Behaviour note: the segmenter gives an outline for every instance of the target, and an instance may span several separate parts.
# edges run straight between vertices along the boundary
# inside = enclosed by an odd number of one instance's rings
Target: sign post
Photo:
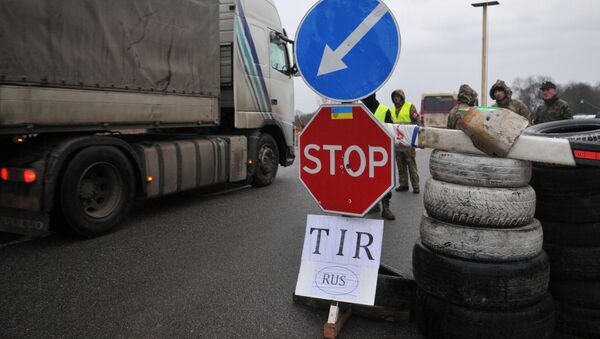
[[[374,306],[383,231],[383,220],[348,219],[349,216],[362,217],[394,187],[394,139],[366,107],[360,104],[323,105],[299,137],[300,159],[300,179],[324,212],[340,214],[346,217],[320,216],[308,216],[302,262],[295,295],[331,300],[330,317],[324,328],[325,338],[335,338],[349,315],[351,307],[338,304],[342,302]],[[389,8],[380,0],[320,0],[304,17],[296,35],[295,56],[299,71],[308,86],[320,95],[336,102],[348,103],[367,97],[377,91],[388,80],[398,61],[401,45],[398,25]]]

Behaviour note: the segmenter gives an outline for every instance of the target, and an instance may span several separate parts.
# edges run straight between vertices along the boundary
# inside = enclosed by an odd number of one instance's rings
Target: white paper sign
[[[360,219],[331,216],[308,215],[300,270],[295,293],[297,295],[357,304],[374,305],[378,272],[380,262],[383,234],[383,220]]]

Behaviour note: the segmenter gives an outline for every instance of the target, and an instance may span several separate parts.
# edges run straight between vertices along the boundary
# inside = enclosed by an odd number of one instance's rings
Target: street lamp
[[[482,104],[483,106],[487,106],[487,88],[486,84],[487,72],[487,7],[497,5],[501,4],[497,1],[489,1],[491,2],[472,3],[471,5],[474,7],[483,7],[483,30],[482,53],[482,94],[481,92]]]

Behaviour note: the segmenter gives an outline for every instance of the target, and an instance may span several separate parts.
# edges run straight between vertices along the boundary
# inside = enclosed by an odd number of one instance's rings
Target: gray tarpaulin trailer
[[[290,165],[294,158],[294,129],[293,68],[289,59],[290,40],[286,38],[277,10],[271,0],[0,0],[0,207],[0,230],[35,235],[48,231],[51,219],[62,221],[83,236],[96,236],[109,231],[125,217],[134,198],[152,198],[214,184],[244,182],[259,186],[269,185],[274,179],[279,165]]]
[[[105,126],[111,127],[162,124],[175,124],[183,126],[213,125],[219,122],[218,101],[220,93],[220,75],[219,58],[220,54],[219,7],[217,1],[193,1],[187,0],[155,1],[138,0],[116,1],[94,0],[63,0],[53,1],[39,0],[17,1],[0,1],[0,44],[3,50],[0,62],[1,93],[0,128],[14,132],[45,131],[67,126],[72,130],[92,129]]]

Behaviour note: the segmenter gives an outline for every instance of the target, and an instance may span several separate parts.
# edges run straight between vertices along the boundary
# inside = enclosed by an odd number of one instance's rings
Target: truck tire
[[[278,171],[279,161],[279,152],[277,144],[274,138],[269,134],[266,133],[261,135],[258,141],[256,158],[255,171],[253,176],[252,185],[256,187],[262,187],[270,185],[274,180]]]
[[[430,160],[430,170],[431,174],[434,179],[451,183],[470,186],[507,188],[528,186],[531,176],[531,163],[524,161],[465,154],[436,150],[432,154]]]
[[[535,190],[538,196],[560,196],[573,193],[583,195],[596,194],[600,194],[600,170],[596,167],[571,167],[551,166],[539,164],[535,164],[532,168],[532,176],[530,184]]]
[[[558,331],[567,334],[575,335],[587,338],[600,338],[600,309],[591,309],[583,308],[567,305],[563,303],[557,303],[557,318],[556,322]]]
[[[600,247],[600,222],[578,224],[547,221],[542,221],[543,233],[545,241],[556,244],[577,247]]]
[[[550,265],[546,254],[542,252],[537,256],[528,260],[505,263],[482,263],[453,258],[433,252],[417,241],[413,250],[413,271],[418,287],[427,293],[454,304],[475,309],[498,310],[505,310],[528,306],[536,303],[547,293],[550,271]]]
[[[544,295],[540,302],[524,308],[504,311],[484,311],[461,307],[434,297],[419,289],[417,293],[416,314],[418,328],[425,338],[434,339],[515,339],[550,338],[554,330],[555,320],[555,312],[552,299],[548,294]]]
[[[532,222],[534,217],[536,203],[535,192],[530,186],[519,188],[491,188],[457,185],[432,179],[428,179],[424,199],[425,209],[430,216],[440,220],[466,225],[494,227],[499,228],[507,228],[523,226]]]
[[[543,241],[542,225],[536,220],[524,227],[504,229],[496,228],[480,228],[453,224],[437,220],[424,215],[420,227],[420,235],[423,245],[434,251],[439,253],[469,260],[485,262],[506,262],[523,260],[535,257],[542,251]]]
[[[567,139],[573,141],[583,141],[596,143],[600,142],[600,119],[584,119],[580,120],[565,120],[549,122],[535,125],[528,128],[522,133],[526,135],[549,137]]]
[[[583,224],[600,222],[600,193],[589,195],[582,195],[573,193],[569,195],[567,194],[559,196],[549,196],[539,195],[537,201],[535,214],[538,219],[543,220],[549,220],[557,222]]]
[[[600,281],[600,247],[572,247],[550,243],[546,241],[543,246],[550,259],[552,279],[571,280],[583,280],[585,281],[596,280]]]
[[[60,207],[65,220],[70,228],[83,237],[95,237],[109,232],[125,218],[132,204],[135,193],[135,177],[131,164],[124,154],[114,147],[106,146],[99,146],[95,147],[89,147],[79,152],[69,163],[62,177],[60,188]]]
[[[569,305],[585,308],[596,309],[600,310],[600,280],[596,281],[582,281],[564,280],[552,279],[550,282],[550,292],[556,300]]]

